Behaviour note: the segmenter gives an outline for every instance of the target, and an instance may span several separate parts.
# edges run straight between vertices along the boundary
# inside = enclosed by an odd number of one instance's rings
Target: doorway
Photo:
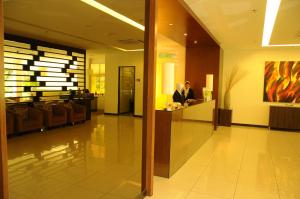
[[[135,91],[135,66],[120,66],[119,69],[119,80],[118,99],[118,114],[134,114]]]

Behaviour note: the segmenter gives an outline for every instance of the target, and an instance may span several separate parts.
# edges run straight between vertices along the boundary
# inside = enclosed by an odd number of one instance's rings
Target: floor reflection
[[[68,127],[51,130],[43,133],[34,133],[8,139],[9,175],[9,182],[10,198],[39,198],[111,198],[116,198],[120,199],[125,198],[132,199],[139,195],[140,191],[141,177],[141,145],[142,119],[124,116],[113,116],[93,115],[93,119],[85,123],[72,127]]]

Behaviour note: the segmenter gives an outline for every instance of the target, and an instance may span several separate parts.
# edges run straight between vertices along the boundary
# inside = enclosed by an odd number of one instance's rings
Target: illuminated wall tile
[[[42,77],[38,76],[37,79],[37,81],[57,81],[66,82],[66,78],[51,77]]]
[[[13,70],[5,69],[4,72],[5,75],[24,75],[33,76],[34,74],[34,72],[32,71],[27,71],[17,70]]]
[[[67,72],[70,73],[82,73],[83,75],[84,71],[85,70],[79,70],[71,69],[67,69]]]
[[[20,92],[24,91],[24,87],[5,87],[5,92]]]
[[[59,68],[52,68],[44,67],[30,66],[30,70],[37,71],[42,71],[57,72],[61,72],[63,71]]]
[[[46,86],[73,86],[73,82],[46,82]]]
[[[31,47],[31,45],[29,44],[19,42],[7,40],[4,40],[4,45],[12,46],[17,47],[25,48],[30,49]]]
[[[71,60],[73,59],[72,56],[64,55],[53,53],[51,53],[45,52],[44,56],[46,57],[57,58]]]
[[[79,87],[67,87],[67,90],[78,90]]]
[[[84,78],[84,74],[74,74],[74,77],[80,78]]]
[[[5,93],[5,97],[25,97],[36,96],[36,93],[34,92],[17,92],[15,93]]]
[[[61,63],[65,64],[69,64],[69,60],[60,59],[52,58],[44,57],[40,57],[39,61],[40,60],[41,61],[48,62]]]
[[[39,86],[39,82],[23,82],[9,81],[5,81],[5,86],[11,86],[15,87],[22,86]]]
[[[4,57],[16,58],[21,59],[33,60],[33,55],[29,55],[14,53],[8,52],[4,52]]]
[[[84,62],[82,62],[74,61],[74,65],[84,66]]]
[[[52,96],[54,97],[48,96],[50,97],[40,97],[40,100],[43,101],[51,101],[60,100],[60,96]]]
[[[78,56],[77,61],[84,62],[86,60],[83,58],[79,58]]]
[[[4,46],[4,51],[9,52],[20,53],[25,54],[38,55],[38,51],[25,49],[14,47],[8,46]]]
[[[5,79],[6,81],[10,80],[8,81],[14,81],[12,80],[17,81],[30,81],[30,76],[17,76],[9,75],[5,75]]]
[[[33,87],[32,86],[31,91],[58,91],[62,90],[62,87]]]
[[[37,66],[41,66],[54,67],[61,68],[65,68],[65,64],[57,63],[42,62],[40,61],[34,61],[34,65]]]
[[[8,63],[21,64],[26,65],[28,63],[27,60],[16,59],[12,58],[4,58],[4,63]]]
[[[43,97],[54,96],[68,95],[71,93],[68,91],[58,91],[56,92],[43,92]]]
[[[13,64],[4,64],[4,68],[8,69],[12,69],[21,70],[23,69],[23,65]]]
[[[70,65],[70,69],[77,69],[84,70],[84,66],[82,66]]]
[[[76,53],[77,52],[72,52],[72,56],[74,56],[84,58],[86,56],[84,54]]]
[[[67,51],[65,50],[63,50],[52,48],[42,46],[38,46],[37,49],[39,51],[49,52],[54,53],[62,54],[67,55]]]
[[[66,73],[60,73],[46,72],[41,72],[41,76],[56,77],[70,77],[70,74]]]
[[[4,54],[5,92],[5,96],[9,98],[17,98],[16,101],[28,101],[32,100],[32,96],[36,96],[36,92],[39,92],[40,100],[50,100],[59,99],[59,96],[65,95],[69,95],[70,93],[69,89],[77,90],[79,88],[84,89],[85,79],[85,54],[83,50],[65,47],[60,48],[60,46],[46,42],[41,45],[36,46],[39,41],[28,39],[28,43],[22,43],[27,40],[25,38],[15,37],[11,35],[5,35]],[[35,44],[31,46],[30,41]],[[16,39],[16,41],[9,41],[12,40]]]
[[[71,78],[71,81],[74,82],[84,82],[84,79],[76,78]]]

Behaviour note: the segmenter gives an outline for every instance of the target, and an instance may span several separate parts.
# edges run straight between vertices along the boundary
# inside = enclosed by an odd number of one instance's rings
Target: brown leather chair
[[[15,127],[16,133],[21,133],[36,130],[41,130],[44,128],[43,119],[43,112],[38,109],[30,107],[24,106],[19,106],[21,107],[15,106],[17,107],[11,107],[10,110],[12,110],[14,114]]]
[[[60,126],[67,124],[67,111],[63,104],[55,102],[51,103],[43,104],[35,104],[35,107],[38,108],[43,111],[44,117],[44,123],[45,127],[49,128],[53,127]]]
[[[86,119],[86,107],[75,103],[73,102],[69,102],[65,104],[66,110],[67,108],[67,113],[68,123],[73,124],[87,120]]]
[[[7,135],[15,134],[14,133],[14,117],[13,112],[9,111],[11,110],[6,110],[6,127]]]

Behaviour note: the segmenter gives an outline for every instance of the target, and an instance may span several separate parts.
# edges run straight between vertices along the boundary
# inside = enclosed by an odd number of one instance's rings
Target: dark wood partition
[[[145,195],[149,196],[153,195],[153,186],[154,164],[154,139],[155,117],[155,89],[156,53],[156,15],[157,9],[156,5],[157,0],[146,0],[145,9],[145,19],[144,50],[144,74],[143,97],[143,125],[142,158],[142,190]]]
[[[4,33],[3,28],[4,30],[3,19],[3,2],[4,1],[0,0],[0,47],[0,77],[0,199],[7,199],[9,198],[8,193],[8,178],[7,157],[7,148],[6,127],[6,120],[5,109],[4,88],[4,74],[3,63],[4,59],[3,54],[3,41]]]
[[[186,6],[182,0],[158,0],[158,33],[163,35],[173,40],[186,47],[186,70],[185,79],[190,81],[195,92],[196,98],[203,98],[202,93],[202,88],[206,86],[206,74],[214,74],[214,86],[213,97],[216,101],[215,122],[215,128],[216,128],[218,116],[218,97],[220,54],[220,47],[218,43],[211,35],[204,26],[200,24],[200,20],[194,18],[195,15]]]
[[[199,92],[195,92],[196,98],[203,98],[202,93],[202,88],[206,86],[206,74],[213,74],[214,76],[213,99],[216,99],[218,102],[218,95],[219,73],[219,69],[220,51],[220,47],[216,46],[211,46],[213,47],[207,46],[202,46],[198,47],[186,47],[186,69],[185,78],[191,82],[192,88]]]

